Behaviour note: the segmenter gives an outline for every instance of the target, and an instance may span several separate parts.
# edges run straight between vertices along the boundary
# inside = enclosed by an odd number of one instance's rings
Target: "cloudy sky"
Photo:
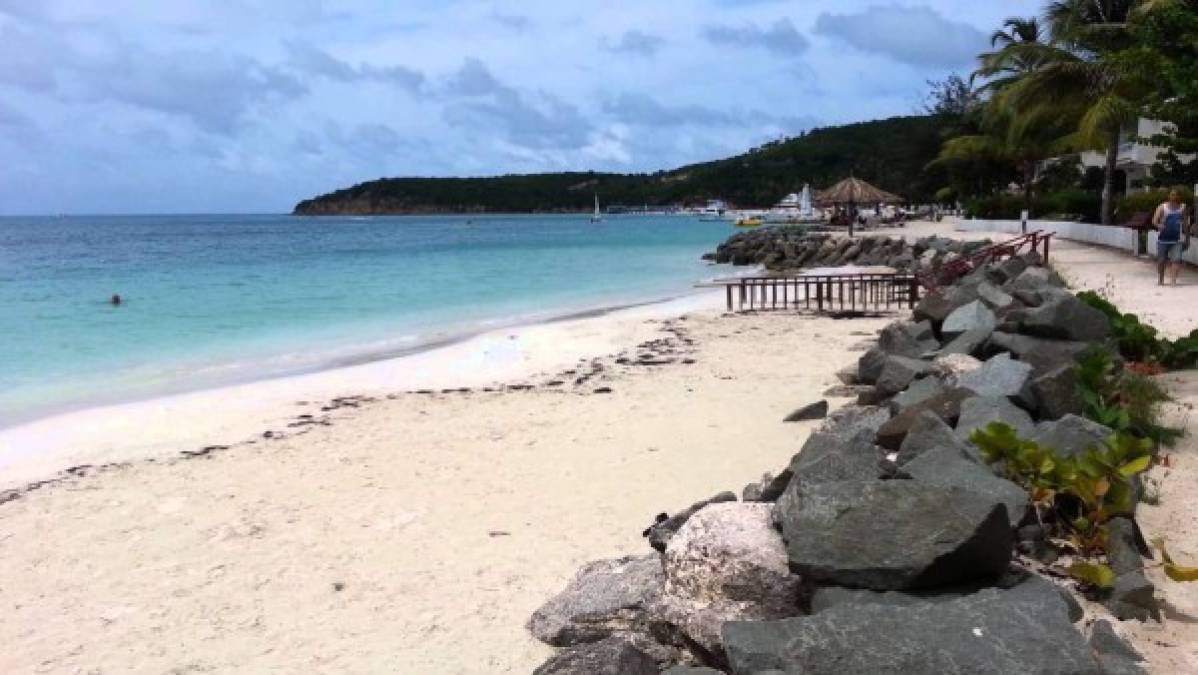
[[[1008,15],[1034,13],[1042,0],[609,0],[587,3],[558,0],[170,0],[0,0],[0,213],[285,212],[299,199],[384,175],[467,175],[564,170],[650,171],[735,154],[769,139],[820,126],[914,112],[926,93],[925,80],[968,70],[992,30]]]

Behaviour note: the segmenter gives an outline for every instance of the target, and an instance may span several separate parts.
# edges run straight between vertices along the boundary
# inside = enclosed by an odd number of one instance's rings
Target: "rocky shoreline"
[[[704,260],[737,266],[760,265],[771,271],[790,271],[812,267],[832,267],[848,265],[889,267],[899,271],[918,271],[937,268],[945,263],[973,252],[989,243],[984,241],[967,242],[941,237],[926,237],[910,242],[901,237],[871,236],[851,238],[824,233],[816,233],[803,226],[776,226],[737,233],[719,245],[715,251],[703,255]]]
[[[1107,317],[1077,299],[1034,253],[976,270],[955,285],[926,296],[909,320],[893,323],[840,379],[858,395],[858,404],[834,412],[784,469],[734,493],[724,492],[672,515],[660,514],[644,533],[652,554],[588,563],[562,591],[534,613],[526,626],[536,638],[561,650],[535,671],[538,675],[752,673],[1139,673],[1142,659],[1104,618],[1084,627],[1075,589],[1104,604],[1112,620],[1160,618],[1153,587],[1142,571],[1147,550],[1131,513],[1110,519],[1106,555],[1116,577],[1110,590],[1060,584],[1053,564],[1062,554],[1022,487],[1002,476],[969,438],[995,421],[1066,456],[1075,456],[1112,435],[1112,430],[1085,418],[1075,381],[1077,360],[1094,344],[1106,344],[1111,330]],[[924,243],[919,255],[878,238],[871,251],[914,261],[962,254],[966,247]],[[803,252],[866,247],[802,235]],[[825,412],[818,403],[793,415],[800,418]],[[779,241],[775,235],[753,234],[740,240]]]

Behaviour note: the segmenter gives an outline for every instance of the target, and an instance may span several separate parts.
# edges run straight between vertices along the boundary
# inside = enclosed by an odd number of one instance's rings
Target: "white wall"
[[[1104,246],[1134,253],[1136,240],[1136,232],[1128,228],[1117,226],[1102,226],[1072,222],[1028,220],[1028,232],[1039,230],[1052,233],[1057,238]],[[959,230],[968,231],[999,232],[1017,235],[1021,233],[1021,222],[1012,220],[959,220],[956,226]],[[1150,253],[1155,251],[1155,236],[1150,234]]]

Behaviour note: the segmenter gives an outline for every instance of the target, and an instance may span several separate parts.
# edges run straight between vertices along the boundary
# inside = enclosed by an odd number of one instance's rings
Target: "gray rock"
[[[1136,524],[1128,517],[1116,517],[1111,519],[1106,523],[1107,541],[1107,551],[1108,563],[1116,575],[1142,570],[1145,564],[1141,548],[1138,543]]]
[[[981,368],[961,376],[958,381],[960,386],[967,388],[982,396],[1009,397],[1015,399],[1025,399],[1030,392],[1029,388],[1033,369],[1031,365],[1012,359],[1009,354],[1000,354],[984,362]]]
[[[1135,620],[1146,621],[1150,619],[1160,621],[1161,613],[1155,594],[1155,588],[1142,571],[1133,571],[1116,576],[1113,587],[1102,603],[1119,620]]]
[[[1029,311],[1021,323],[1021,332],[1035,336],[1085,342],[1103,341],[1110,336],[1111,328],[1108,318],[1101,312],[1071,295],[1061,295]]]
[[[655,614],[678,628],[690,642],[698,645],[709,655],[721,655],[720,628],[725,621],[776,619],[798,614],[797,594],[799,579],[789,572],[786,549],[778,532],[771,524],[771,505],[759,503],[724,503],[707,506],[692,517],[669,543],[664,556],[665,588]]]
[[[643,536],[647,537],[651,546],[659,552],[664,551],[669,540],[693,514],[709,504],[736,501],[735,493],[724,491],[709,499],[694,503],[684,510],[666,518],[660,518],[643,532]]]
[[[967,443],[960,439],[948,425],[936,415],[926,411],[915,419],[915,421],[899,449],[895,462],[899,467],[924,453],[936,448],[951,448],[964,458],[973,456],[972,449]]]
[[[894,606],[867,603],[836,606],[810,616],[764,622],[731,622],[724,627],[724,639],[733,673],[757,673],[772,669],[787,673],[831,673],[849,675],[968,673],[972,675],[1005,675],[1013,673],[1034,673],[1042,675],[1098,675],[1101,671],[1097,659],[1067,617],[1067,609],[1058,595],[1048,593],[1026,594],[990,588],[955,600]]]
[[[1071,623],[1076,623],[1084,617],[1084,610],[1070,591],[1038,575],[1007,573],[993,585],[987,582],[927,591],[876,591],[835,586],[823,586],[815,588],[810,594],[809,609],[812,614],[834,607],[844,605],[875,604],[894,606],[905,606],[920,603],[946,602],[963,598],[983,590],[996,587],[1003,589],[1003,600],[1019,600],[1036,601],[1045,596],[1057,596],[1065,606],[1067,615]]]
[[[931,370],[931,363],[921,360],[902,356],[890,355],[886,360],[875,386],[882,394],[893,395],[902,391],[918,378],[928,374]]]
[[[536,639],[555,646],[566,646],[598,640],[614,634],[649,633],[647,609],[660,595],[665,580],[660,556],[653,554],[646,556],[594,561],[583,566],[564,590],[535,611],[526,626]]]
[[[878,463],[882,453],[873,443],[873,434],[867,430],[861,430],[853,437],[847,440],[838,435],[821,432],[813,433],[792,460],[789,468],[794,477],[791,482],[792,488],[800,485],[849,480],[869,480],[878,477]]]
[[[1008,283],[1004,285],[1003,290],[1009,293],[1016,291],[1029,291],[1038,292],[1050,287],[1062,288],[1065,284],[1062,279],[1055,273],[1043,267],[1029,267]]]
[[[941,328],[941,334],[947,338],[952,338],[967,332],[977,330],[993,330],[997,323],[996,317],[993,311],[980,300],[975,300],[956,309],[946,318]]]
[[[866,385],[835,385],[825,390],[822,395],[831,398],[841,398],[858,399],[863,393],[875,391],[873,387]]]
[[[1099,619],[1093,624],[1089,641],[1090,646],[1102,664],[1104,675],[1138,675],[1146,672],[1139,664],[1144,662],[1144,658],[1132,645],[1116,634],[1111,624],[1104,619]]]
[[[955,431],[959,438],[967,440],[976,429],[982,429],[995,421],[1011,426],[1021,438],[1030,438],[1035,434],[1036,426],[1029,414],[1013,404],[1005,397],[977,397],[966,401],[962,404],[960,417]]]
[[[990,338],[993,332],[993,327],[987,328],[983,327],[967,331],[958,335],[945,344],[940,350],[941,354],[960,354],[976,356],[982,353],[982,348]]]
[[[1004,504],[1011,526],[1016,528],[1026,513],[1029,501],[1027,491],[1009,480],[997,476],[987,467],[966,456],[958,446],[940,446],[922,453],[903,466],[903,471],[916,481],[945,488],[959,488],[980,494]]]
[[[932,335],[931,324],[927,322],[914,323],[910,322],[895,322],[884,328],[879,335],[877,347],[886,354],[915,358],[932,349],[936,349],[939,345]]]
[[[819,432],[835,435],[845,439],[851,439],[862,431],[875,432],[892,417],[888,409],[874,406],[846,406],[830,414],[821,427]]]
[[[658,675],[659,669],[654,659],[627,641],[616,637],[611,637],[596,642],[578,645],[561,651],[533,671],[533,675]]]
[[[882,372],[889,354],[878,347],[873,347],[865,352],[858,360],[858,379],[860,383],[868,384],[872,384],[876,383]]]
[[[948,291],[947,299],[950,305],[954,310],[958,308],[978,300],[977,288],[980,283],[980,279],[975,279],[971,281],[965,280],[960,281]]]
[[[858,369],[850,366],[837,371],[836,376],[843,385],[850,386],[859,384]]]
[[[931,412],[948,423],[955,424],[959,417],[962,402],[976,395],[971,390],[960,388],[953,388],[940,395],[909,407],[900,414],[891,418],[879,427],[876,433],[877,443],[888,450],[898,450],[917,419],[923,412]]]
[[[997,285],[1002,285],[1018,277],[1028,266],[1027,261],[1019,257],[1012,257],[996,265],[991,265],[987,271],[987,278]]]
[[[1041,418],[1048,420],[1055,420],[1070,414],[1081,415],[1084,409],[1084,402],[1078,388],[1079,383],[1076,366],[1070,362],[1037,377],[1031,382],[1031,389]]]
[[[927,321],[933,324],[941,324],[952,311],[952,307],[942,291],[933,291],[924,296],[917,305],[912,314],[917,321]]]
[[[1075,361],[1090,348],[1089,343],[1039,338],[997,331],[992,334],[985,347],[985,353],[990,355],[1008,351],[1021,361],[1032,365],[1035,372],[1041,374]]]
[[[1016,300],[1000,288],[987,281],[979,285],[978,292],[980,300],[984,303],[991,309],[996,311],[1005,310],[1013,306]]]
[[[996,500],[968,491],[952,488],[940,488],[910,480],[848,481],[788,487],[792,499],[781,499],[777,506],[792,570],[809,580],[884,590],[896,590],[939,587],[976,579],[998,577],[1006,568],[1012,552],[1012,538],[1005,506]]]
[[[796,410],[784,418],[784,422],[792,422],[807,421],[826,418],[829,408],[827,400],[821,400],[804,406]]]
[[[1110,428],[1076,415],[1067,415],[1059,420],[1042,422],[1036,428],[1030,439],[1043,447],[1051,448],[1063,457],[1075,457],[1090,447],[1100,446],[1114,433]]]
[[[759,481],[746,484],[742,490],[741,500],[745,502],[754,502],[773,501],[764,499],[765,494],[774,480],[774,476],[769,473],[765,473]]]
[[[898,414],[910,407],[926,401],[942,394],[946,391],[946,387],[936,377],[926,377],[911,383],[907,389],[897,394],[890,402],[891,413]]]
[[[674,666],[662,672],[662,675],[725,675],[722,671],[707,667],[687,666],[680,666]]]

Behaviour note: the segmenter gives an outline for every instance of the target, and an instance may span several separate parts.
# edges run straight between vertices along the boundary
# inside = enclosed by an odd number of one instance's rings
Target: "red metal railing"
[[[981,266],[1013,257],[1026,252],[1040,252],[1045,264],[1048,260],[1052,234],[1041,231],[1034,231],[1004,242],[993,244],[948,262],[935,269],[919,273],[917,277],[923,287],[930,290],[949,285]]]

